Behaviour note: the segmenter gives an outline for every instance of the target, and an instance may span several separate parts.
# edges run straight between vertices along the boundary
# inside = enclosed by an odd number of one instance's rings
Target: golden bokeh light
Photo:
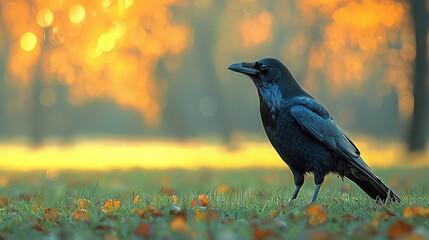
[[[118,5],[123,8],[126,9],[130,8],[133,5],[134,1],[135,0],[118,0]]]
[[[266,41],[270,38],[272,29],[272,14],[266,11],[264,11],[253,17],[248,17],[242,20],[239,27],[242,38],[243,43],[245,47],[251,47],[256,46]]]
[[[103,0],[102,2],[102,6],[105,8],[107,8],[111,6],[114,1],[115,0]]]
[[[54,16],[51,10],[46,8],[42,8],[38,13],[36,19],[37,22],[40,27],[47,27],[51,25],[54,19]]]
[[[110,0],[96,1],[85,0],[79,1],[34,1],[17,0],[5,4],[2,11],[6,29],[12,40],[17,40],[10,49],[8,69],[18,83],[27,84],[35,80],[33,70],[40,70],[43,75],[53,75],[50,79],[67,85],[69,94],[68,99],[73,104],[80,104],[95,98],[111,99],[122,107],[132,108],[139,112],[147,123],[154,125],[159,121],[160,105],[163,89],[156,80],[155,67],[160,60],[170,54],[179,54],[188,46],[189,28],[182,24],[173,24],[169,7],[179,0],[159,1]],[[49,107],[56,102],[51,91],[44,91],[39,100],[43,106]],[[42,48],[38,47],[39,36],[46,38]],[[25,50],[25,55],[19,52]],[[37,64],[39,60],[44,64]],[[38,11],[34,12],[35,6]]]
[[[115,36],[111,33],[103,33],[98,39],[98,46],[100,50],[104,52],[108,52],[112,50],[115,46],[116,44],[116,40]]]
[[[28,51],[32,51],[36,46],[38,41],[36,35],[32,32],[25,32],[22,36],[20,41],[20,45],[23,50]]]
[[[78,4],[74,5],[69,9],[68,15],[70,22],[75,23],[73,24],[78,24],[82,23],[85,19],[86,15],[86,11],[84,7],[82,5]]]

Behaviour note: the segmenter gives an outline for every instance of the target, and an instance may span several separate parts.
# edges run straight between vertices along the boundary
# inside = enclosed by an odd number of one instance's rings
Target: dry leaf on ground
[[[328,214],[326,210],[325,210],[319,205],[311,205],[308,207],[307,208],[308,224],[312,226],[316,226],[322,224],[326,222],[328,218]]]

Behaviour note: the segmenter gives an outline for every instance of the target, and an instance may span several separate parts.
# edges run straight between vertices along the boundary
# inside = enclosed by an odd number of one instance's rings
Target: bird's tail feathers
[[[401,201],[400,197],[396,195],[394,191],[385,184],[368,168],[360,168],[352,167],[352,171],[345,176],[356,183],[362,190],[379,203],[394,202],[399,202]]]

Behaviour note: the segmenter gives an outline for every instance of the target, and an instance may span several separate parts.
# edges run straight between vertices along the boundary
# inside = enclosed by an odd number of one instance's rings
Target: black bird
[[[312,203],[316,200],[318,193],[326,175],[330,173],[338,174],[342,178],[346,177],[354,182],[373,199],[380,203],[389,201],[400,202],[400,198],[376,176],[360,156],[359,150],[337,125],[324,106],[308,93],[302,89],[286,66],[279,60],[272,58],[266,58],[253,62],[245,62],[232,64],[227,69],[244,74],[250,77],[255,85],[259,96],[262,122],[266,133],[271,143],[283,160],[289,167],[292,172],[296,187],[292,195],[291,201],[295,200],[304,181],[304,174],[313,172],[316,185],[312,199]]]

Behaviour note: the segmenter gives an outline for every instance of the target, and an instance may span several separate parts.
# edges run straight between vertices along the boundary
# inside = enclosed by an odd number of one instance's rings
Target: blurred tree
[[[414,109],[412,117],[411,126],[408,141],[408,147],[411,152],[426,150],[425,149],[427,145],[428,133],[428,119],[429,109],[427,105],[428,103],[428,94],[429,90],[427,74],[428,60],[428,50],[427,46],[428,26],[429,21],[427,1],[423,0],[411,0],[412,8],[412,14],[414,22],[416,46],[416,57],[414,63],[414,85],[413,89],[414,99]]]
[[[5,103],[6,99],[5,94],[6,89],[5,78],[6,67],[7,55],[7,50],[8,48],[6,46],[8,41],[1,16],[0,17],[0,137],[3,137],[5,134],[7,124],[6,122]],[[1,11],[1,4],[0,6],[0,13]]]
[[[97,98],[113,99],[118,105],[137,110],[148,125],[156,125],[159,120],[160,105],[159,100],[162,95],[162,84],[156,81],[154,73],[158,61],[170,53],[179,54],[187,46],[188,28],[172,23],[169,8],[177,1],[141,1],[125,0],[113,1],[109,0],[95,1],[53,1],[19,0],[10,1],[0,0],[3,23],[11,41],[8,47],[10,52],[7,56],[7,70],[16,84],[30,89],[30,113],[29,118],[31,142],[38,144],[43,140],[43,114],[46,108],[55,104],[56,99],[52,89],[42,92],[49,76],[51,81],[55,81],[68,86],[69,92],[69,100],[72,104],[77,105],[90,99]],[[44,47],[45,43],[53,46],[48,48]]]

